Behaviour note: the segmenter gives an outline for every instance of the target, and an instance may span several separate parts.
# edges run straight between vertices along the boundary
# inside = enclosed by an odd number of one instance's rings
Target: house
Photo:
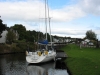
[[[6,30],[4,31],[3,31],[1,35],[2,37],[0,39],[0,43],[6,43],[6,34],[9,32]],[[18,32],[12,29],[10,29],[14,34],[15,32],[16,38],[15,40],[18,40],[19,39],[19,35]]]
[[[67,43],[69,43],[71,40],[72,39],[66,38],[64,41]]]
[[[0,39],[0,43],[5,43],[6,41],[6,34],[9,32],[6,30],[4,31],[3,31],[1,35],[2,37]]]
[[[53,37],[53,42],[59,43],[58,42],[60,41],[58,39],[54,38]]]
[[[88,44],[90,41],[89,39],[84,39],[86,40],[82,41],[82,45],[84,45],[84,46]]]
[[[90,40],[88,39],[86,39],[83,41],[90,42]]]

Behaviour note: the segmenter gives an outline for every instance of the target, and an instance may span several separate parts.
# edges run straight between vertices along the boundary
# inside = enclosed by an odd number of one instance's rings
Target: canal
[[[26,62],[25,55],[24,53],[20,53],[18,54],[10,54],[0,55],[0,75],[69,75],[66,68],[64,64],[64,62],[56,62],[56,63],[52,61],[50,62],[39,64],[30,64]]]

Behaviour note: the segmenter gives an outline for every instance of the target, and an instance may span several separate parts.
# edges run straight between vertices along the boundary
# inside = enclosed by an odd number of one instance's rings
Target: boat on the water
[[[39,48],[33,52],[27,51],[26,52],[26,59],[28,63],[41,63],[53,60],[55,60],[56,55],[56,51],[53,47],[52,41],[51,32],[50,23],[49,23],[50,35],[50,40],[51,38],[50,44],[48,43],[47,36],[47,19],[49,19],[49,21],[50,22],[49,12],[48,14],[48,18],[46,16],[46,7],[47,9],[46,4],[46,0],[45,1],[45,17],[46,21],[45,19],[46,29],[46,36],[45,40],[39,41],[37,44]]]
[[[55,60],[56,54],[56,50],[55,52],[54,48],[49,48],[49,46],[47,50],[46,47],[47,46],[49,45],[41,44],[39,45],[43,47],[44,46],[46,48],[42,48],[33,52],[30,52],[26,51],[26,59],[28,63],[41,63],[53,60]]]

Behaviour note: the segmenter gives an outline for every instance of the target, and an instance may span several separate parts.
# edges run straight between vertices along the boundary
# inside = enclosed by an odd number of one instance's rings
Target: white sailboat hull
[[[27,62],[30,63],[41,63],[50,61],[55,59],[56,55],[56,52],[48,53],[48,55],[43,54],[42,53],[40,57],[37,53],[36,55],[36,51],[33,55],[32,53],[27,55],[26,58]]]

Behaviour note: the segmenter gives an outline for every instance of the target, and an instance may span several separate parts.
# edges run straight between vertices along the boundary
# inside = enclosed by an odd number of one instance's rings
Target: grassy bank
[[[100,47],[99,49],[93,48],[84,48],[80,49],[79,46],[74,45],[72,44],[73,45],[68,45],[65,47],[61,49],[63,50],[67,53],[68,57],[65,61],[67,65],[67,66],[69,69],[72,75],[100,75]]]

